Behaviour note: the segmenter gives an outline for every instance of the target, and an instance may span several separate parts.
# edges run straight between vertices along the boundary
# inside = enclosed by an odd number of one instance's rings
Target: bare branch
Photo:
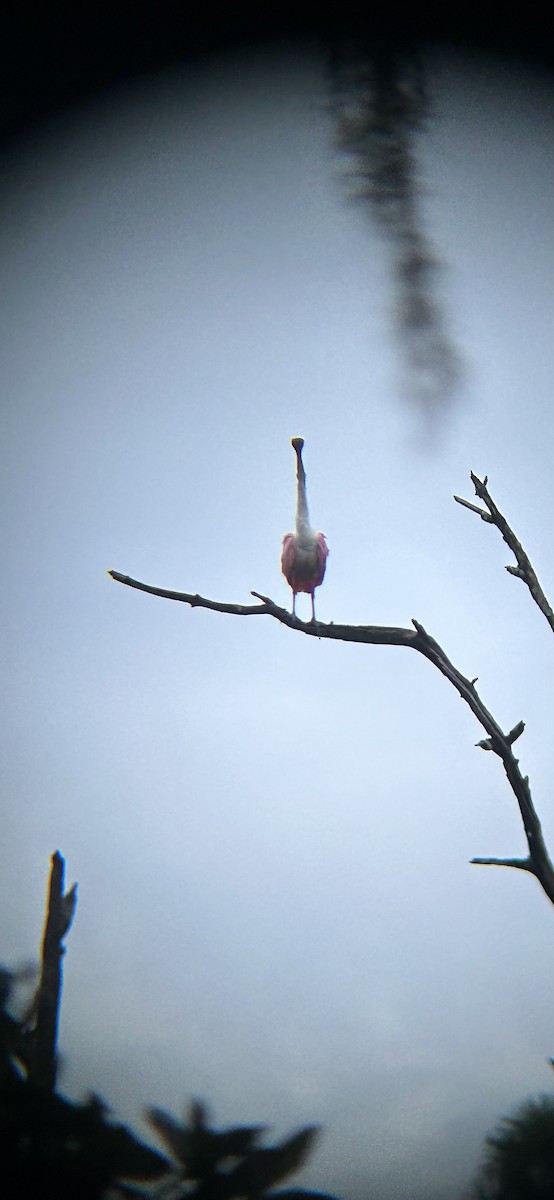
[[[530,859],[508,858],[498,859],[500,858],[481,857],[470,859],[471,864],[482,865],[489,865],[509,867],[526,871],[534,874],[536,873]]]
[[[62,957],[64,952],[63,941],[72,923],[76,905],[76,883],[64,895],[64,882],[65,864],[63,857],[57,852],[52,856],[48,903],[43,936],[41,974],[38,992],[36,1024],[33,1034],[33,1049],[29,1064],[29,1080],[47,1091],[54,1091],[57,1069],[57,1040],[62,979]]]
[[[454,498],[456,502],[479,515],[485,522],[493,523],[490,514],[476,505],[454,494]]]
[[[250,593],[262,603],[248,606],[227,602],[214,601],[198,595],[165,589],[142,583],[111,569],[108,573],[115,581],[150,594],[187,604],[191,607],[200,607],[232,615],[246,616],[255,615],[269,615],[290,628],[312,637],[377,644],[403,645],[415,643],[416,635],[413,630],[391,627],[325,625],[319,622],[304,622],[266,597],[255,591]]]
[[[487,476],[482,482],[472,471],[470,475],[477,496],[486,506],[487,511],[481,509],[477,506],[457,496],[453,498],[460,504],[479,514],[483,520],[493,524],[497,527],[506,543],[514,555],[517,565],[510,564],[505,568],[510,574],[522,580],[527,586],[535,602],[547,620],[554,633],[554,613],[541,586],[527,554],[503,515],[493,501],[487,488]]]
[[[525,725],[523,721],[519,721],[506,736],[506,741],[511,745],[519,738],[524,731]],[[483,739],[475,744],[476,746],[486,751],[490,751],[495,750],[491,739]]]
[[[511,745],[521,736],[525,729],[525,724],[522,720],[517,723],[507,736],[507,739]]]
[[[161,588],[143,583],[121,574],[113,570],[106,572],[117,582],[153,595],[185,603],[192,607],[200,606],[217,611],[237,615],[256,615],[266,613],[265,605],[244,606],[209,600],[200,596]]]
[[[182,593],[143,584],[115,571],[108,571],[109,575],[116,581],[148,593],[188,604],[234,615],[268,615],[297,632],[321,639],[328,639],[367,644],[392,645],[412,648],[423,655],[447,678],[470,708],[488,736],[479,745],[496,753],[502,760],[507,777],[518,804],[527,840],[532,866],[528,868],[538,879],[549,899],[554,905],[554,867],[548,855],[539,819],[533,805],[527,777],[522,776],[510,745],[523,730],[523,723],[519,722],[508,734],[504,733],[480,698],[475,687],[475,680],[466,679],[451,662],[441,647],[425,630],[419,622],[413,619],[414,630],[397,627],[336,625],[310,621],[305,623],[275,604],[271,599],[256,592],[252,593],[261,603],[254,606],[244,606],[230,603],[211,601],[196,594]]]

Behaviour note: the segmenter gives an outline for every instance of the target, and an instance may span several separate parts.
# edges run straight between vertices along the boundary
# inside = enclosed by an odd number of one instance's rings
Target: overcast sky
[[[469,470],[488,475],[491,492],[527,548],[547,594],[554,595],[553,91],[547,80],[493,60],[435,57],[427,62],[434,112],[418,145],[425,227],[447,265],[439,280],[445,320],[466,368],[457,404],[445,404],[432,439],[417,404],[411,403],[391,325],[390,252],[362,209],[346,203],[335,151],[325,63],[315,52],[290,49],[207,63],[121,89],[37,132],[5,161],[1,221],[3,621],[3,853],[0,959],[12,965],[37,955],[50,853],[59,848],[79,886],[79,908],[68,944],[61,1028],[62,1090],[76,1098],[92,1087],[138,1130],[145,1103],[179,1111],[192,1095],[206,1099],[217,1123],[266,1122],[276,1135],[318,1121],[325,1132],[300,1181],[351,1199],[460,1198],[477,1168],[483,1138],[503,1112],[553,1083],[554,911],[529,875],[468,866],[471,856],[525,854],[524,834],[499,762],[473,746],[483,733],[452,687],[421,657],[401,649],[317,642],[264,617],[239,619],[164,601],[112,583],[108,567],[157,585],[247,604],[251,588],[291,605],[279,564],[281,535],[294,526],[294,435],[304,436],[311,516],[330,544],[327,577],[315,600],[322,622],[400,625],[419,619],[466,676],[478,676],[482,698],[504,728],[527,721],[518,747],[551,850],[554,846],[551,782],[552,636],[525,588],[503,570],[510,557],[497,532],[452,502],[453,492],[472,498]]]

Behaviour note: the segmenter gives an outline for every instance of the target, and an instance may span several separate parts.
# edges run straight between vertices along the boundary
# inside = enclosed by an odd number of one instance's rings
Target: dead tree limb
[[[506,566],[507,572],[525,582],[535,602],[547,620],[554,633],[554,613],[541,586],[527,554],[503,515],[496,506],[487,488],[488,480],[486,476],[482,482],[472,471],[470,475],[477,496],[486,506],[485,510],[458,496],[454,496],[455,501],[479,515],[485,522],[495,525],[516,559],[516,565],[512,564]]]
[[[42,943],[41,970],[36,1009],[36,1023],[33,1032],[32,1052],[29,1059],[28,1080],[46,1091],[54,1091],[57,1071],[57,1045],[60,1003],[62,983],[62,957],[64,953],[63,941],[69,930],[75,913],[77,884],[75,884],[64,894],[65,861],[58,851],[52,855],[48,902]]]
[[[297,632],[320,639],[329,639],[366,644],[393,645],[412,648],[428,659],[456,689],[467,704],[487,734],[487,738],[476,744],[496,754],[502,761],[506,775],[517,801],[529,849],[529,857],[525,859],[473,859],[472,863],[518,867],[535,875],[550,901],[554,905],[554,867],[548,855],[539,820],[532,801],[528,778],[522,775],[511,746],[523,731],[524,725],[521,720],[508,733],[504,733],[477,693],[475,686],[477,679],[469,680],[454,666],[438,643],[428,634],[419,622],[412,620],[414,629],[376,626],[349,626],[316,622],[304,623],[267,597],[256,592],[251,593],[261,603],[247,606],[210,600],[195,594],[177,592],[145,584],[112,570],[107,573],[117,582],[160,597],[232,615],[268,615]]]

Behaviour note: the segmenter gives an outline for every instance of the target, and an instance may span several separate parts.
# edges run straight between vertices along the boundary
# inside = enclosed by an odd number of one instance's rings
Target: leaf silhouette
[[[310,1151],[315,1138],[319,1131],[316,1125],[301,1130],[279,1146],[272,1148],[255,1150],[237,1166],[230,1176],[233,1191],[229,1194],[248,1196],[260,1194],[277,1182],[298,1170],[302,1166]]]
[[[17,1196],[54,1194],[58,1200],[96,1200],[118,1178],[155,1179],[168,1171],[169,1163],[161,1154],[142,1143],[124,1125],[113,1123],[107,1119],[108,1108],[94,1095],[84,1104],[78,1104],[36,1086],[14,1073],[5,1077],[0,1088],[0,1157],[5,1174],[18,1182]]]
[[[157,1108],[148,1108],[145,1115],[147,1120],[158,1133],[173,1156],[179,1164],[186,1179],[201,1180],[213,1175],[219,1165],[229,1159],[242,1158],[252,1153],[256,1143],[266,1126],[240,1126],[217,1132],[207,1126],[208,1108],[201,1102],[196,1100],[191,1103],[189,1111],[189,1125],[177,1121],[167,1111]]]

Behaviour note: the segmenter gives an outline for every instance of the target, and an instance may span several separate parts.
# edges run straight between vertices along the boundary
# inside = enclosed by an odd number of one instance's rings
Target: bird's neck
[[[312,533],[309,516],[305,484],[305,480],[299,477],[297,485],[296,531],[297,536],[306,536]]]

